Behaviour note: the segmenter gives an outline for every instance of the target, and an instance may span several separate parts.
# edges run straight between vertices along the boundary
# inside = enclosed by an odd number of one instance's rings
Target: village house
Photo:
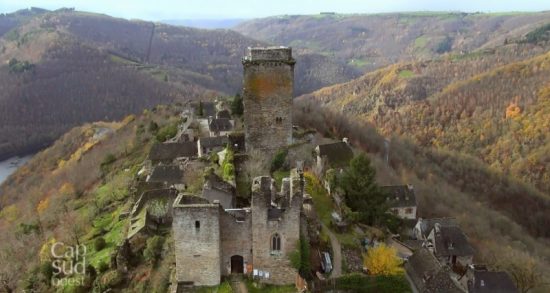
[[[408,276],[411,280],[418,293],[465,293],[466,289],[459,283],[457,279],[453,278],[450,269],[446,266],[441,264],[429,250],[425,248],[421,248],[412,255],[405,264],[405,269]]]
[[[427,219],[419,218],[416,224],[413,229],[413,237],[418,240],[426,240],[429,234],[434,228],[435,224],[439,224],[442,226],[458,226],[456,219],[452,218],[437,218]]]
[[[174,187],[182,191],[185,187],[183,183],[183,177],[184,171],[177,165],[159,165],[154,167],[152,172],[146,179],[146,183],[157,183],[161,184],[165,188]]]
[[[415,220],[416,218],[417,205],[416,200],[414,189],[412,185],[397,185],[395,186],[382,186],[381,188],[383,192],[387,195],[386,203],[389,207],[389,211],[398,217],[402,219],[411,220]]]
[[[150,151],[148,158],[153,166],[160,163],[165,164],[170,164],[179,158],[192,158],[198,156],[197,143],[190,141],[186,142],[172,143],[157,143],[153,145]]]
[[[510,277],[506,272],[500,272],[488,271],[485,266],[474,265],[470,265],[464,279],[467,280],[468,293],[491,293],[495,292],[504,293],[519,293],[513,281]]]
[[[443,264],[448,265],[455,270],[465,270],[468,265],[472,264],[474,252],[474,250],[469,243],[467,237],[458,226],[443,226],[438,223],[436,223],[426,239],[426,247],[433,252],[436,258]]]
[[[223,136],[227,136],[232,131],[233,127],[233,123],[231,119],[223,118],[215,118],[213,119],[209,119],[208,130],[209,128],[209,133],[210,137]]]
[[[229,142],[228,136],[215,136],[213,137],[203,137],[199,138],[197,142],[198,156],[201,157],[210,155],[213,152],[218,152],[222,150],[226,147]]]
[[[349,163],[353,157],[353,151],[347,142],[347,138],[343,141],[319,145],[315,147],[314,151],[316,156],[316,167],[319,174],[323,174],[329,169],[333,168],[338,169],[346,167]]]
[[[219,119],[230,119],[232,118],[230,113],[229,110],[223,109],[225,110],[221,110],[216,113],[216,118]]]

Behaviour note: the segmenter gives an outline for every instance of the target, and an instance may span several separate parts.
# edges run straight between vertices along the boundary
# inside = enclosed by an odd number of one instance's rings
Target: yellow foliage
[[[11,222],[15,221],[19,216],[19,210],[14,204],[7,206],[0,211],[0,218],[4,218],[6,221]]]
[[[512,118],[510,119],[516,118],[521,114],[521,110],[519,106],[515,103],[512,103],[507,107],[506,112],[506,118]]]
[[[40,214],[45,210],[48,208],[49,204],[49,198],[45,198],[45,199],[40,201],[36,209],[39,214]]]
[[[43,244],[40,250],[39,255],[40,261],[43,263],[48,261],[52,259],[51,248],[54,243],[56,243],[56,239],[55,238],[51,238],[51,239]]]
[[[121,123],[124,125],[126,125],[131,122],[135,120],[136,116],[132,114],[127,116],[126,116]]]
[[[66,165],[67,161],[62,159],[61,158],[58,162],[58,168],[62,168]]]
[[[75,193],[75,191],[74,186],[70,183],[64,183],[59,190],[60,194],[65,195],[71,195]]]
[[[364,258],[364,264],[368,269],[369,273],[375,275],[395,275],[403,273],[403,269],[401,266],[401,260],[397,256],[396,250],[383,244],[380,245],[380,246],[370,249],[367,254]]]

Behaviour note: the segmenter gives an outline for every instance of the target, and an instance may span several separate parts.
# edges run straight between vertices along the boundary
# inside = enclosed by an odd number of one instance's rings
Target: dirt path
[[[342,274],[342,257],[341,246],[339,242],[339,241],[334,233],[324,225],[323,226],[323,227],[329,236],[331,244],[333,251],[333,269],[330,278],[336,278],[341,276]]]
[[[231,286],[231,287],[235,293],[248,293],[247,287],[242,279],[242,278],[237,277],[233,277],[230,282]]]

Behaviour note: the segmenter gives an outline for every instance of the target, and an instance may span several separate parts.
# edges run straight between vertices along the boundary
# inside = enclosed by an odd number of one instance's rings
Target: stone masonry
[[[244,69],[243,90],[244,118],[246,146],[247,151],[258,149],[272,154],[277,150],[292,143],[292,121],[291,117],[292,111],[294,68],[295,61],[292,57],[292,49],[285,47],[269,47],[267,48],[248,48],[247,54],[242,61]]]

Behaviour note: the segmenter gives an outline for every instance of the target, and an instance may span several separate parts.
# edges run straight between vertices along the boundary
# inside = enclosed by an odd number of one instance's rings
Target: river
[[[26,155],[28,156],[20,157],[13,157],[8,159],[4,161],[0,161],[0,184],[11,174],[14,172],[21,166],[32,158],[32,155]]]

